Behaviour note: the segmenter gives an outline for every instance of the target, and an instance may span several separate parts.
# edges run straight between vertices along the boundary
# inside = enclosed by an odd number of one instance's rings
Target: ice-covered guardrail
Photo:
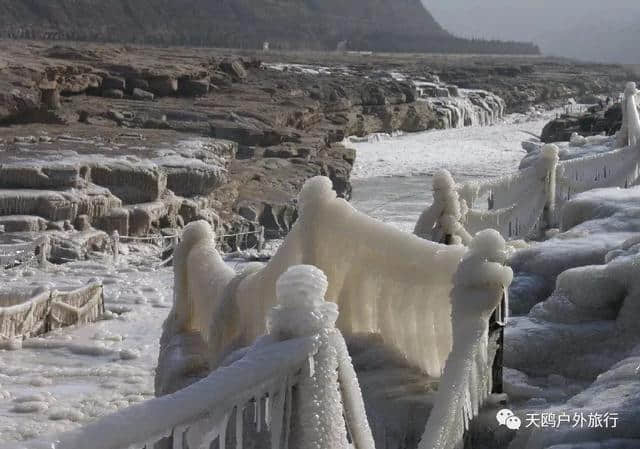
[[[280,277],[277,284],[278,304],[268,315],[269,334],[256,342],[244,356],[230,365],[219,368],[204,379],[174,393],[136,405],[100,419],[73,432],[27,444],[28,449],[117,449],[140,448],[169,447],[184,449],[208,448],[218,439],[218,447],[255,447],[256,439],[266,439],[263,447],[288,448],[374,449],[373,440],[366,416],[359,386],[342,335],[334,326],[339,313],[336,304],[323,301],[327,286],[326,276],[314,266],[299,265],[291,268]],[[246,432],[245,422],[252,418],[258,432]],[[260,433],[264,424],[269,434]]]
[[[640,119],[637,102],[639,93],[634,83],[628,83],[623,106],[623,125],[617,136],[618,144],[623,147],[609,152],[559,162],[558,147],[552,144],[543,146],[541,156],[535,165],[521,170],[513,174],[483,181],[457,185],[449,173],[443,170],[435,175],[433,181],[434,203],[422,213],[413,232],[422,238],[445,243],[455,238],[466,244],[470,241],[470,236],[483,229],[496,229],[505,239],[532,238],[539,236],[551,226],[558,224],[557,210],[574,195],[591,189],[607,187],[629,187],[636,184],[640,177]],[[478,199],[488,197],[488,209],[475,208]]]
[[[76,431],[23,445],[29,449],[117,449],[170,447],[184,449],[207,448],[218,439],[218,447],[254,447],[257,438],[271,448],[375,449],[357,377],[341,333],[335,326],[338,316],[338,305],[323,301],[329,280],[319,269],[304,264],[289,268],[276,282],[278,303],[267,315],[267,336],[259,339],[239,360],[215,370],[206,378],[174,393],[139,404],[102,418]],[[456,271],[452,293],[453,346],[447,360],[434,408],[428,421],[420,446],[424,449],[451,449],[461,446],[468,423],[478,412],[491,389],[491,352],[488,341],[488,319],[511,280],[511,270],[503,266],[505,255],[505,242],[497,232],[489,230],[480,233],[474,239]],[[258,427],[258,433],[245,431],[245,423],[249,419]],[[259,432],[264,423],[269,433]],[[417,345],[421,333],[415,333]]]
[[[251,404],[255,407],[255,417],[261,424],[266,396],[270,398],[270,418],[276,416],[283,420],[282,407],[292,407],[291,388],[297,384],[303,369],[309,365],[309,359],[317,353],[317,341],[313,336],[260,346],[253,349],[242,359],[227,367],[218,369],[206,378],[178,392],[129,407],[69,433],[47,441],[43,440],[25,445],[28,449],[120,449],[137,448],[154,449],[154,444],[171,437],[173,447],[185,449],[209,447],[206,443],[220,437],[226,439],[228,421],[232,415],[235,425],[234,440],[237,448],[242,448],[243,426],[243,410]],[[266,424],[273,426],[283,426],[282,422],[276,423],[272,421]],[[280,410],[272,410],[275,404],[279,406]]]
[[[442,170],[435,175],[433,181],[434,203],[422,213],[413,232],[423,238],[444,243],[449,243],[448,239],[457,237],[463,244],[468,244],[473,234],[484,229],[495,229],[505,238],[509,239],[531,237],[538,233],[551,219],[555,201],[555,187],[556,167],[558,160],[558,148],[554,145],[546,145],[542,151],[542,156],[536,165],[522,170],[514,174],[479,183],[475,182],[457,185],[448,171]],[[477,199],[488,195],[489,210],[474,209]]]
[[[617,142],[620,147],[633,146],[640,143],[640,115],[638,111],[638,98],[640,95],[635,82],[630,82],[626,85],[622,107],[623,118],[621,128],[617,136]]]
[[[640,145],[624,147],[610,152],[563,161],[558,164],[557,171],[557,191],[556,196],[559,204],[568,200],[576,194],[592,189],[608,187],[630,187],[636,184],[640,175]]]
[[[73,432],[28,447],[53,449],[100,449],[151,448],[159,442],[183,449],[207,447],[217,439],[221,448],[231,445],[242,449],[245,436],[243,409],[253,409],[253,419],[257,425],[267,424],[272,448],[373,449],[374,445],[358,383],[342,334],[336,327],[339,306],[348,315],[342,326],[349,332],[380,332],[387,343],[400,349],[426,373],[442,374],[440,367],[445,364],[436,404],[423,438],[422,447],[446,448],[459,446],[466,424],[478,411],[491,388],[491,353],[487,342],[488,319],[510,281],[511,271],[503,267],[505,242],[496,231],[481,231],[469,244],[468,250],[461,246],[446,246],[427,242],[359,214],[346,203],[329,194],[330,184],[320,177],[307,184],[301,196],[302,216],[288,240],[266,268],[234,278],[232,273],[221,272],[213,234],[204,222],[189,225],[177,250],[175,324],[192,333],[193,317],[202,315],[199,305],[182,297],[200,291],[195,269],[202,270],[206,298],[212,298],[214,288],[223,288],[220,317],[212,323],[209,344],[215,343],[216,333],[237,332],[259,332],[252,319],[266,320],[266,336],[258,338],[242,357],[229,365],[222,360],[209,376],[178,391],[123,410]],[[313,258],[331,271],[328,276],[315,267],[289,262]],[[262,313],[264,295],[273,287],[277,301]],[[354,244],[348,240],[355,239],[361,252],[357,257],[344,250]],[[400,266],[380,260],[382,256],[399,261]],[[210,347],[215,362],[219,345]],[[188,347],[175,353],[189,357]],[[158,375],[162,376],[165,363],[159,362]],[[325,233],[335,240],[326,246]],[[233,294],[246,281],[246,290]],[[249,307],[241,303],[244,297],[250,299]],[[274,287],[268,285],[278,272]],[[427,317],[430,326],[420,326]],[[338,301],[324,302],[325,296]]]
[[[97,283],[93,283],[73,290],[49,290],[42,288],[26,293],[6,292],[0,291],[0,348],[8,341],[36,336],[62,327],[84,324],[95,321],[104,313],[104,301],[103,286]]]
[[[504,265],[506,259],[505,242],[495,230],[480,231],[470,244],[469,250],[460,264],[455,276],[452,294],[452,306],[453,346],[446,363],[434,405],[418,449],[454,449],[463,447],[465,433],[472,418],[476,416],[492,389],[492,362],[495,349],[490,347],[488,332],[489,318],[500,302],[503,294],[512,281],[512,270]]]

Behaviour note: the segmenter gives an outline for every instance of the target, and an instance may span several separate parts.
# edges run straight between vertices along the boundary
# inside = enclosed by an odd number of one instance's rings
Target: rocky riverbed
[[[285,234],[296,218],[295,196],[305,179],[317,175],[329,176],[341,197],[351,197],[350,175],[356,152],[342,145],[345,137],[380,132],[410,132],[495,123],[508,111],[527,109],[544,98],[551,105],[586,91],[608,92],[618,85],[614,69],[606,66],[579,66],[533,58],[483,58],[339,54],[245,53],[208,49],[133,47],[81,44],[56,45],[24,41],[0,41],[0,224],[12,238],[44,231],[73,234],[86,248],[65,255],[82,254],[115,230],[126,236],[173,230],[195,219],[207,219],[226,235],[264,227],[267,238]],[[224,244],[233,248],[237,243],[231,236]],[[575,76],[565,76],[571,68]],[[244,244],[255,244],[251,237]]]

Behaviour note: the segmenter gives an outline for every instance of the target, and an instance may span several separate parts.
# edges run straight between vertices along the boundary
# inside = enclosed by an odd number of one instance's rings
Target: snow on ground
[[[101,279],[104,283],[105,303],[110,319],[80,327],[71,327],[51,332],[44,337],[25,340],[22,350],[0,350],[0,441],[5,442],[28,439],[47,433],[69,430],[97,417],[146,399],[153,397],[153,380],[162,325],[171,303],[173,275],[171,267],[158,268],[157,248],[149,246],[129,246],[129,254],[122,256],[119,265],[112,265],[110,258],[88,262],[76,262],[58,266],[53,265],[45,271],[31,267],[0,270],[0,282],[4,288],[20,289],[30,286],[47,284],[54,287],[85,285],[89,280]],[[126,250],[128,245],[121,245]]]
[[[432,174],[439,169],[444,168],[450,171],[457,183],[515,172],[521,160],[527,153],[520,144],[524,140],[533,139],[532,134],[539,136],[546,122],[556,116],[554,111],[545,113],[534,112],[528,115],[517,114],[509,115],[499,124],[486,127],[470,127],[392,136],[381,134],[370,136],[365,142],[360,139],[351,139],[349,145],[357,149],[357,155],[352,179],[353,189],[352,204],[362,212],[411,233],[420,214],[432,201],[431,189]]]
[[[377,134],[364,141],[352,138],[349,145],[357,149],[357,155],[352,176],[354,180],[385,176],[412,176],[430,174],[441,168],[447,169],[454,175],[486,177],[500,175],[513,172],[526,153],[521,147],[521,142],[530,138],[532,134],[539,136],[544,125],[556,115],[553,111],[542,114],[537,113],[527,116],[519,114],[510,115],[500,123],[489,127],[472,127],[430,131],[392,136]]]

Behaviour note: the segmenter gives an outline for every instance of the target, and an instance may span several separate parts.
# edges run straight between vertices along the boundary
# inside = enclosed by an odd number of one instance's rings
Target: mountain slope
[[[469,41],[455,38],[442,28],[418,0],[0,0],[0,36],[23,38],[113,41],[160,44],[204,45],[249,48],[259,48],[265,40],[274,48],[335,49],[339,42],[347,41],[350,49],[386,51],[444,51],[491,52],[531,53],[537,50],[534,46],[516,43],[502,44],[502,50],[495,51],[493,44],[482,41]]]

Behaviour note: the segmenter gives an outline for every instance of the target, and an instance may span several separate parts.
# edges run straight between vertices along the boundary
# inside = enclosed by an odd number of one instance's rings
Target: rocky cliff
[[[260,48],[265,40],[275,48],[335,49],[339,43],[346,42],[347,48],[359,50],[506,53],[538,53],[537,47],[527,44],[463,40],[453,37],[440,26],[418,0],[199,0],[123,0],[117,1],[85,0],[0,0],[0,36],[17,38],[71,40],[114,41],[140,43],[219,46],[241,48]]]

